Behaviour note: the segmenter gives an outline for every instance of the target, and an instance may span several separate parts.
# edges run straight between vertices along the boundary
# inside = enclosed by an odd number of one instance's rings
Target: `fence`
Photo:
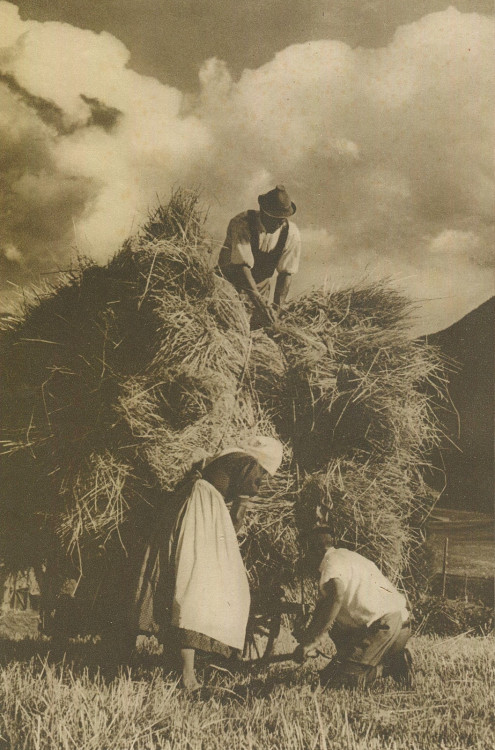
[[[440,595],[450,599],[462,599],[467,602],[472,601],[480,601],[490,607],[494,606],[494,576],[469,575],[468,573],[453,573],[449,572],[449,537],[445,537],[443,546],[442,567],[442,571],[434,575],[430,584],[430,589],[433,594]]]

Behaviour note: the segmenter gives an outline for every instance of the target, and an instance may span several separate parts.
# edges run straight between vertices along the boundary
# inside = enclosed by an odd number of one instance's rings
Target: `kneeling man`
[[[409,619],[405,598],[380,571],[375,564],[356,552],[334,546],[335,541],[332,529],[327,526],[313,528],[311,548],[321,557],[320,574],[320,597],[310,623],[304,632],[293,657],[302,662],[315,651],[324,635],[329,632],[337,650],[335,658],[320,674],[322,685],[364,687],[380,677],[391,675],[398,682],[412,688],[413,677],[411,654],[405,646],[411,634]]]

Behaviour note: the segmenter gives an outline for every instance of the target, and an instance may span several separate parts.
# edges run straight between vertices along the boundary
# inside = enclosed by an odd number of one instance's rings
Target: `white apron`
[[[171,561],[175,569],[175,588],[172,609],[172,624],[177,627],[201,633],[236,649],[243,650],[250,605],[250,594],[247,576],[240,552],[236,534],[229,512],[221,495],[207,480],[199,479],[195,483],[182,515],[182,521],[177,531],[175,556]]]

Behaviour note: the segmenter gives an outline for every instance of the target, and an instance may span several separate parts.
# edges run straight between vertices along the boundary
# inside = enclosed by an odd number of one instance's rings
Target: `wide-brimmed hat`
[[[269,216],[276,218],[287,218],[293,215],[296,210],[296,205],[291,201],[287,192],[283,185],[277,185],[274,189],[264,194],[258,196],[258,202],[263,211]]]

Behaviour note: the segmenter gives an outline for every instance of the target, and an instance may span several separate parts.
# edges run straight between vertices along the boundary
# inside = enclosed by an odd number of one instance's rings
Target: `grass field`
[[[177,686],[175,676],[164,674],[158,656],[142,653],[133,666],[110,679],[98,667],[97,645],[75,642],[65,662],[55,662],[51,657],[49,640],[12,640],[37,633],[37,614],[11,612],[0,619],[0,750],[218,750],[464,750],[492,750],[495,746],[495,637],[471,638],[464,635],[453,638],[416,637],[411,643],[417,669],[417,683],[415,691],[400,690],[390,679],[368,692],[320,690],[316,670],[324,666],[324,660],[299,667],[291,662],[252,671],[226,672],[207,667],[202,675],[208,690],[199,698],[188,697]],[[490,518],[467,512],[438,509],[429,527],[429,540],[436,552],[436,568],[440,569],[444,537],[449,536],[449,572],[483,576],[493,575],[493,528]],[[293,642],[281,644],[281,651],[291,651]]]
[[[209,692],[200,699],[188,697],[176,685],[175,681],[150,659],[110,680],[86,664],[83,643],[71,657],[76,661],[55,665],[46,656],[47,644],[29,642],[10,643],[3,656],[0,672],[0,750],[135,750],[187,748],[191,750],[227,749],[232,750],[343,750],[427,750],[431,748],[487,750],[495,746],[495,717],[493,695],[495,684],[495,639],[460,636],[453,639],[417,638],[410,642],[417,668],[417,685],[414,691],[399,690],[391,680],[368,692],[320,690],[314,662],[301,668],[291,662],[255,672],[232,674],[210,668],[203,673]]]

